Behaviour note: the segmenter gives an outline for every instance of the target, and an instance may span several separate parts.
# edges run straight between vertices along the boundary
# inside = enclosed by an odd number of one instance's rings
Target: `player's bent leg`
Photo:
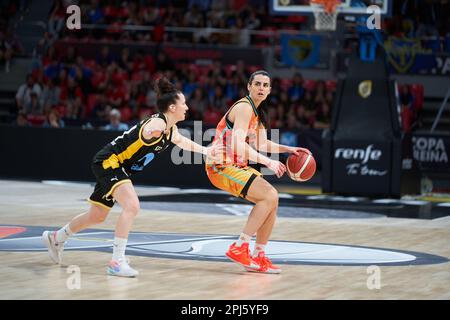
[[[261,227],[267,219],[270,213],[278,207],[278,191],[269,183],[265,179],[261,177],[257,177],[250,186],[247,193],[246,198],[255,204],[250,214],[247,222],[243,232],[249,235],[254,235]]]
[[[261,198],[264,198],[273,205],[271,210],[262,224],[258,229],[256,233],[256,243],[260,245],[266,245],[272,232],[276,219],[278,208],[278,200],[279,198],[277,190],[266,181],[268,185],[264,184],[265,193],[261,196],[259,189],[250,187],[246,199],[256,204],[255,206],[262,201]],[[244,268],[250,272],[277,274],[281,273],[281,268],[273,264],[268,257],[266,257],[264,251],[260,251],[257,255],[253,256],[253,260],[260,266],[258,269],[252,268]]]
[[[119,185],[112,193],[113,197],[119,204],[123,210],[117,222],[116,226],[113,251],[113,256],[107,268],[107,273],[110,275],[124,277],[134,277],[138,276],[139,272],[128,265],[128,260],[125,256],[125,251],[129,233],[135,218],[140,210],[139,201],[134,188],[131,182],[126,182]]]
[[[88,212],[79,215],[72,219],[72,221],[66,226],[57,231],[44,231],[42,235],[42,239],[48,250],[48,253],[52,261],[58,264],[62,263],[62,255],[65,243],[68,237],[93,225],[103,222],[111,210],[108,208],[92,203]],[[70,230],[68,234],[67,228]]]
[[[128,234],[131,229],[133,223],[135,218],[139,212],[140,208],[138,197],[134,188],[131,182],[130,182],[119,185],[113,192],[113,197],[119,204],[123,210],[116,224],[115,237],[128,238]]]
[[[243,231],[244,234],[250,236],[254,235],[261,226],[266,220],[269,214],[278,204],[278,193],[268,182],[261,177],[258,176],[252,180],[248,180],[250,184],[245,186],[246,192],[243,194],[246,198],[255,203],[255,205],[251,212]],[[247,268],[258,270],[262,267],[254,261],[251,256],[248,242],[243,243],[240,245],[235,242],[230,247],[226,254],[229,258]]]
[[[71,221],[69,225],[72,232],[75,233],[79,232],[91,226],[104,222],[110,212],[110,208],[105,207],[95,203],[91,203],[90,210],[86,213],[81,214],[77,216]]]

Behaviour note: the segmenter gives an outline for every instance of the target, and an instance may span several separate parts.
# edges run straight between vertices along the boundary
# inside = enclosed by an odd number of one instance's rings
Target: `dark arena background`
[[[194,300],[177,305],[170,320],[208,310],[195,308],[225,301],[254,306],[276,300],[450,300],[450,35],[450,1],[339,0],[335,24],[322,31],[317,10],[308,0],[135,0],[0,0],[0,299],[149,300]],[[251,73],[262,68],[271,74],[271,91],[266,103],[269,137],[280,144],[310,149],[318,165],[315,175],[305,183],[291,180],[287,174],[279,179],[264,167],[256,166],[279,193],[278,217],[265,253],[284,271],[279,275],[248,273],[224,256],[229,245],[239,236],[254,204],[215,188],[207,178],[203,157],[173,146],[156,157],[142,173],[132,177],[141,207],[130,234],[126,254],[140,274],[134,280],[106,275],[106,267],[113,249],[114,229],[122,208],[117,204],[104,222],[74,235],[66,243],[62,265],[52,264],[41,238],[43,230],[58,230],[77,215],[87,211],[95,180],[90,164],[97,151],[142,120],[157,112],[154,82],[164,75],[184,93],[189,110],[185,121],[178,123],[179,132],[206,147],[211,143],[216,125],[234,102],[248,94],[247,85]],[[259,319],[266,319],[263,308],[248,309]],[[287,154],[280,154],[279,161],[286,162]]]

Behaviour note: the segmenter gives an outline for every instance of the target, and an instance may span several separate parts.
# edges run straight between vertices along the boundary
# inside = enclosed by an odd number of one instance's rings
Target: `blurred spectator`
[[[286,129],[290,130],[291,131],[296,131],[301,128],[296,116],[295,107],[292,107],[289,111],[286,117]]]
[[[46,118],[46,120],[43,125],[43,127],[50,128],[63,128],[65,127],[65,123],[64,122],[61,118],[59,113],[56,109],[52,109],[49,113]]]
[[[39,40],[33,53],[33,69],[40,68],[42,67],[44,63],[44,59],[49,51],[49,50],[53,45],[54,41],[51,37],[50,33],[47,30],[44,34],[43,38]],[[44,65],[46,66],[48,63]]]
[[[303,105],[299,105],[296,109],[296,117],[300,128],[310,128],[314,120],[310,116],[309,119],[306,115],[306,110],[304,106]]]
[[[232,76],[237,76],[240,80],[243,83],[247,83],[250,76],[250,74],[246,68],[243,60],[238,60],[236,63],[236,69],[232,72]]]
[[[84,97],[83,93],[80,87],[77,82],[73,78],[69,77],[67,81],[67,86],[61,86],[61,92],[60,99],[62,103],[66,106],[66,117],[75,119],[79,119],[83,113],[83,111],[81,108],[81,102]]]
[[[119,59],[118,62],[117,61],[119,67],[123,70],[129,73],[133,72],[132,71],[132,69],[133,63],[129,53],[129,49],[128,48],[124,48],[121,50],[121,54]]]
[[[229,100],[234,101],[238,99],[239,99],[239,95],[240,89],[244,86],[240,83],[239,78],[239,77],[235,75],[230,79],[232,80],[228,80],[226,86],[226,98]]]
[[[281,102],[277,104],[276,108],[276,112],[277,120],[275,129],[276,128],[283,128],[285,125],[286,116],[285,111],[285,105]],[[283,93],[287,96],[287,95],[284,91]]]
[[[85,106],[83,105],[83,101],[81,97],[80,96],[76,96],[74,100],[71,100],[67,102],[65,118],[78,120],[84,117],[85,111]]]
[[[152,108],[156,108],[157,102],[157,94],[155,90],[154,91],[154,86],[150,83],[147,85],[143,87],[147,89],[145,97],[145,102],[146,106]]]
[[[131,109],[132,113],[132,118],[137,118],[139,114],[140,109],[145,106],[145,95],[141,92],[140,87],[138,84],[132,84],[130,88],[129,94],[127,99],[128,103],[128,107]]]
[[[314,102],[317,103],[321,103],[326,102],[326,86],[325,81],[321,80],[318,80],[316,84],[315,91]]]
[[[197,6],[197,8],[203,12],[205,12],[209,10],[210,6],[210,1],[212,0],[188,0],[188,7],[190,10],[193,6]]]
[[[5,65],[5,71],[6,73],[10,72],[10,66],[11,60],[14,54],[22,51],[21,47],[16,38],[9,32],[6,33],[0,30],[0,65],[3,64]]]
[[[244,25],[244,21],[241,17],[237,17],[235,23],[235,25],[231,28],[233,29],[235,33],[234,34],[235,38],[234,43],[242,47],[248,47],[250,44],[251,37],[250,35],[250,31],[248,27]]]
[[[119,110],[117,109],[112,109],[110,112],[109,116],[110,120],[110,123],[104,127],[105,130],[120,131],[124,131],[128,130],[128,125],[124,123],[120,122],[121,118],[121,114]]]
[[[281,93],[283,89],[281,87],[281,81],[279,77],[274,77],[273,79],[272,77],[271,87],[271,91],[269,96],[270,102],[271,104],[275,104],[279,102],[279,96]]]
[[[222,114],[216,109],[209,105],[203,115],[203,121],[205,125],[212,126],[216,126],[217,124],[220,120],[222,116]]]
[[[77,63],[69,70],[69,77],[73,78],[79,85],[83,93],[86,95],[92,92],[92,82],[91,80],[93,72],[88,68],[84,66],[84,61],[82,57],[78,57],[77,59]]]
[[[210,100],[210,105],[214,107],[218,112],[223,114],[227,111],[228,107],[227,100],[225,96],[222,88],[220,85],[216,85],[214,92]]]
[[[65,21],[66,14],[64,5],[62,0],[54,0],[54,2],[50,12],[50,15],[48,21],[48,30],[50,34],[53,38],[58,38],[58,36],[63,28]]]
[[[319,107],[316,113],[314,125],[314,128],[319,129],[324,129],[329,128],[331,120],[331,113],[330,106],[325,102],[319,104]]]
[[[111,105],[114,108],[120,108],[122,105],[125,99],[125,93],[122,89],[122,88],[115,86],[111,83],[109,83],[105,94],[107,98],[107,103]]]
[[[417,3],[418,8],[417,15],[417,23],[418,25],[416,35],[417,37],[430,36],[439,36],[438,29],[436,28],[437,22],[437,18],[436,5],[434,0],[422,0]]]
[[[407,85],[403,85],[401,88],[399,98],[401,107],[401,111],[402,127],[405,132],[411,132],[414,120],[415,120],[415,111],[413,108],[413,98],[410,87]]]
[[[164,53],[163,52],[159,52],[157,56],[156,63],[156,71],[159,72],[163,72],[169,70],[171,70],[169,71],[175,70],[175,66],[171,59]]]
[[[16,96],[16,103],[18,110],[22,109],[25,105],[29,106],[31,103],[31,94],[32,92],[36,93],[38,99],[41,93],[41,89],[39,85],[35,83],[35,82],[33,78],[30,73],[26,79],[26,83],[21,85],[18,90]]]
[[[194,92],[194,93],[188,102],[189,110],[192,116],[193,121],[194,120],[201,120],[203,114],[206,110],[208,105],[208,101],[207,100],[204,96],[204,92],[202,88],[201,87],[197,87]]]
[[[313,95],[311,91],[307,90],[305,93],[304,97],[300,103],[305,109],[305,114],[306,118],[309,118],[314,117],[316,109],[316,104],[313,99]]]
[[[110,50],[108,46],[104,46],[104,48],[103,46],[99,55],[98,55],[96,60],[97,64],[103,68],[105,68],[109,66],[112,62],[114,60],[113,56],[110,52]]]
[[[88,23],[91,24],[99,24],[103,22],[104,16],[103,11],[99,4],[99,0],[91,0],[91,4],[88,13],[87,11]]]
[[[73,46],[69,46],[67,49],[66,54],[61,57],[60,62],[64,68],[70,69],[76,63],[77,55],[77,51]]]
[[[195,90],[198,86],[198,84],[196,81],[196,76],[195,72],[190,72],[188,76],[188,81],[187,81],[183,84],[183,88],[182,91],[186,97],[187,101],[191,97]]]
[[[40,97],[40,102],[44,109],[45,114],[46,113],[53,107],[58,105],[60,101],[60,97],[61,91],[60,87],[56,86],[56,81],[55,79],[51,79],[48,81],[48,85],[44,87],[43,91]]]
[[[111,110],[111,106],[107,104],[105,95],[100,94],[102,95],[99,95],[93,108],[92,113],[90,117],[93,120],[99,122],[105,122],[109,120],[109,114]]]
[[[294,102],[301,100],[303,97],[305,90],[303,86],[303,78],[301,74],[300,73],[296,73],[293,78],[292,83],[288,90],[288,94],[290,98],[291,101]]]
[[[183,25],[186,27],[200,27],[204,25],[203,20],[203,16],[198,5],[197,4],[193,4],[191,8],[185,13],[183,21]]]
[[[24,104],[23,108],[27,114],[38,115],[42,115],[43,113],[43,108],[38,96],[38,95],[35,91],[31,91],[30,94],[30,100],[24,103]]]
[[[30,124],[27,118],[27,116],[25,112],[23,111],[19,111],[17,115],[16,119],[14,123],[17,126],[22,127],[26,127],[30,126]]]

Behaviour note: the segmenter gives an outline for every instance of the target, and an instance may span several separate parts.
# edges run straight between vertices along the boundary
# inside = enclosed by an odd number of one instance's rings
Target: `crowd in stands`
[[[246,46],[250,44],[263,46],[272,45],[277,42],[273,32],[279,30],[306,30],[312,27],[312,16],[300,15],[277,16],[270,14],[268,0],[145,0],[135,1],[113,0],[55,0],[48,21],[48,30],[52,38],[74,38],[90,40],[150,41],[156,43],[167,41],[182,43],[232,44]],[[384,36],[394,35],[412,38],[422,38],[424,47],[435,51],[450,50],[450,2],[446,0],[407,0],[405,1],[393,1],[392,17],[383,20]],[[104,28],[84,28],[74,33],[64,28],[65,8],[71,4],[77,4],[81,8],[83,24],[107,26]],[[168,31],[171,27],[186,28],[199,28],[199,31]],[[139,28],[130,30],[125,26],[150,27],[144,30]],[[251,31],[265,31],[259,34],[251,34]],[[223,29],[219,33],[216,29]]]
[[[74,37],[86,39],[132,41],[150,41],[158,43],[165,41],[194,43],[229,44],[239,44],[244,46],[250,43],[251,37],[248,33],[249,30],[273,30],[272,18],[268,13],[268,2],[264,0],[210,0],[164,1],[150,0],[132,1],[110,0],[89,0],[71,1],[56,0],[49,16],[48,29],[52,38]],[[79,5],[82,13],[82,23],[88,25],[105,25],[107,28],[83,28],[77,32],[69,32],[64,28],[65,8],[70,3]],[[194,28],[202,28],[202,32],[167,32],[167,28],[171,27]],[[123,26],[149,27],[131,31]],[[227,29],[229,32],[215,32],[214,28]],[[299,20],[290,18],[285,22],[289,24],[290,20]],[[267,38],[261,40],[266,42]]]
[[[117,121],[130,125],[156,112],[156,93],[153,88],[155,79],[163,75],[173,82],[185,94],[189,108],[188,120],[201,120],[206,126],[215,126],[223,115],[234,102],[247,94],[247,82],[251,73],[260,67],[246,65],[241,60],[233,65],[224,65],[219,61],[206,65],[178,63],[172,61],[161,52],[155,57],[138,50],[132,55],[125,46],[118,55],[113,54],[108,46],[104,46],[95,59],[85,59],[79,55],[74,47],[69,47],[64,55],[59,55],[53,46],[49,46],[47,52],[17,92],[16,97],[17,113],[22,124],[24,115],[33,126],[47,125],[61,128],[65,125],[104,128],[126,128]],[[273,78],[271,94],[267,102],[267,109],[272,127],[293,129],[306,128],[323,128],[328,126],[331,118],[330,112],[333,100],[336,83],[332,81],[305,80],[300,73],[296,73],[292,79]]]
[[[154,57],[138,49],[133,55],[125,46],[117,56],[111,52],[107,45],[102,48],[95,59],[85,59],[79,55],[74,47],[69,47],[64,55],[59,55],[53,46],[49,46],[46,54],[18,90],[16,96],[17,125],[26,125],[56,127],[73,126],[88,128],[102,128],[110,130],[125,130],[130,126],[156,112],[156,93],[153,88],[155,79],[164,75],[174,83],[185,95],[189,108],[187,120],[201,120],[205,126],[215,126],[223,115],[235,101],[247,94],[247,82],[251,73],[258,69],[258,66],[247,66],[240,60],[234,65],[224,65],[219,61],[206,65],[179,63],[174,62],[161,52]],[[336,81],[306,80],[297,72],[291,79],[273,78],[271,92],[266,106],[271,128],[281,128],[295,131],[304,128],[312,128],[321,129],[329,127],[336,86]],[[423,85],[399,85],[398,90],[401,109],[402,124],[404,131],[408,132],[421,126],[420,116],[423,105]]]
[[[407,0],[403,1],[393,1],[393,16],[385,21],[383,28],[387,36],[393,36],[401,38],[420,39],[421,46],[425,49],[430,49],[433,53],[444,52],[450,52],[450,1],[446,0]]]
[[[12,30],[10,23],[11,18],[15,16],[15,15],[19,10],[23,10],[25,4],[23,0],[22,1],[16,0],[2,0],[0,3],[0,68],[4,69],[0,70],[6,72],[10,72],[11,60],[15,55],[23,51],[22,47],[20,43]]]

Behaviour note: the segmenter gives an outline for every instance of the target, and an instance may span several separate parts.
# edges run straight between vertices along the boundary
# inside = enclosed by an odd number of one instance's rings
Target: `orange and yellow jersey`
[[[232,149],[231,142],[231,138],[233,127],[233,123],[228,118],[228,114],[237,103],[246,103],[250,105],[253,110],[251,120],[249,121],[246,141],[250,146],[255,147],[257,140],[257,132],[259,124],[257,109],[254,103],[249,95],[248,95],[234,103],[220,121],[216,128],[216,133],[212,144],[223,144],[225,148],[222,160],[220,163],[215,162],[216,165],[236,165],[240,167],[244,167],[248,165],[248,159],[245,159],[237,155]]]

